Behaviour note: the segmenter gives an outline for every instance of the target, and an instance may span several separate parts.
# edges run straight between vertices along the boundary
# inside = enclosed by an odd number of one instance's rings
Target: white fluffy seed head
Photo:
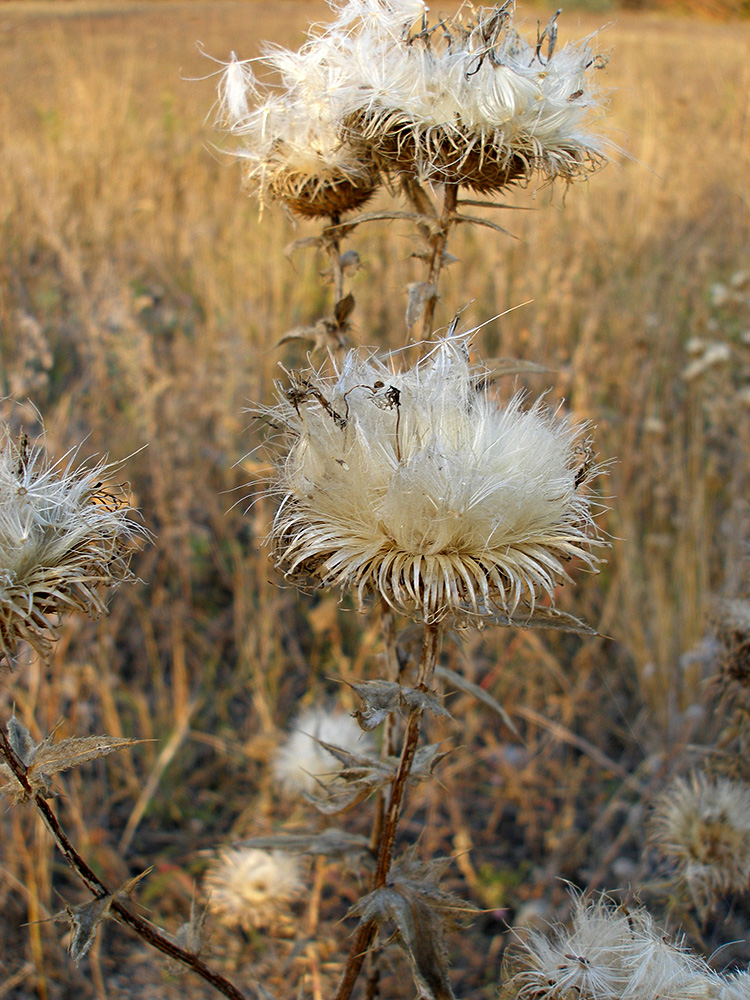
[[[462,184],[490,193],[536,174],[571,181],[605,161],[609,144],[592,126],[592,120],[602,113],[603,103],[593,83],[593,71],[605,63],[586,40],[555,48],[557,28],[553,18],[543,42],[527,43],[516,30],[510,6],[484,8],[469,17],[460,15],[428,25],[426,6],[419,0],[350,0],[331,3],[335,16],[328,25],[318,26],[298,52],[268,46],[260,63],[274,83],[260,83],[244,64],[234,59],[227,65],[220,91],[219,123],[242,141],[237,153],[246,163],[248,180],[262,198],[281,198],[297,213],[310,216],[330,215],[358,207],[376,190],[382,174]]]
[[[498,614],[528,616],[541,596],[552,598],[557,583],[568,578],[565,565],[573,557],[593,567],[592,547],[598,544],[585,485],[590,474],[589,459],[580,446],[581,428],[547,411],[540,401],[526,409],[519,395],[503,406],[488,387],[484,368],[470,364],[466,337],[447,337],[410,369],[396,370],[397,355],[381,358],[349,352],[335,378],[294,373],[270,419],[285,428],[288,450],[276,488],[281,500],[270,535],[276,566],[296,584],[352,589],[361,606],[369,596],[382,597],[392,608],[417,620],[480,624]]]
[[[704,960],[668,940],[645,910],[620,907],[605,898],[587,901],[579,898],[575,903],[571,931],[561,928],[549,935],[530,932],[512,950],[510,961],[514,974],[502,991],[502,997],[517,1000],[626,1000],[717,1000],[732,997],[733,977],[723,977],[712,971]]]
[[[59,463],[50,463],[41,447],[30,446],[24,435],[16,443],[7,428],[0,429],[0,659],[12,664],[18,640],[26,640],[41,656],[48,652],[62,616],[75,609],[96,617],[107,612],[100,589],[132,578],[128,566],[134,534],[141,533],[131,519],[132,510],[125,498],[107,491],[104,484],[114,468],[105,462],[77,465],[75,452]]]
[[[266,851],[243,847],[224,849],[207,869],[203,883],[208,909],[220,922],[228,926],[239,926],[246,930],[271,925],[300,894],[303,888],[299,861],[295,856],[279,851]]]
[[[362,731],[357,723],[348,715],[324,709],[312,709],[302,713],[295,719],[286,738],[276,751],[272,761],[272,772],[274,780],[281,791],[292,796],[314,792],[320,782],[327,784],[334,781],[341,766],[340,762],[320,745],[320,741],[350,752],[365,755],[373,749],[373,738]]]
[[[721,777],[714,778],[697,771],[686,778],[678,778],[656,804],[651,825],[652,840],[663,856],[672,862],[700,907],[709,906],[725,893],[747,891],[750,886],[750,786],[743,782]]]

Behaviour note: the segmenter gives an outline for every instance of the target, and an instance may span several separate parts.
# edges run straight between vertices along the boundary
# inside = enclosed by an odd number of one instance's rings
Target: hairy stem
[[[13,749],[4,729],[0,726],[0,754],[5,760],[27,796],[34,804],[65,860],[95,897],[101,899],[113,895],[77,851],[65,832],[47,801],[39,792],[35,792],[27,776],[27,769]],[[111,908],[121,922],[128,926],[152,946],[169,957],[184,964],[231,1000],[247,1000],[246,996],[230,982],[209,967],[196,955],[184,949],[171,940],[153,924],[134,913],[118,900],[114,898]]]
[[[445,261],[445,252],[451,227],[454,222],[459,189],[459,183],[453,182],[444,184],[444,195],[439,227],[430,238],[431,253],[428,262],[428,271],[426,283],[432,287],[433,291],[426,300],[422,319],[421,340],[429,340],[433,333],[434,313],[439,296],[438,291],[439,278]]]
[[[371,891],[382,888],[386,883],[391,864],[404,795],[417,747],[423,710],[420,706],[410,711],[398,766],[392,782],[389,804],[386,810],[380,835],[375,875],[372,884]],[[359,926],[350,950],[339,987],[334,1000],[348,1000],[377,931],[376,921],[366,921]],[[423,642],[416,689],[425,692],[429,690],[437,660],[440,626],[435,624],[425,624]]]

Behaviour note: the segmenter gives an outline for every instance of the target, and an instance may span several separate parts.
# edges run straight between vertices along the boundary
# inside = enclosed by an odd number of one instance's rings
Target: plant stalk
[[[422,319],[421,340],[426,341],[432,337],[435,310],[439,296],[438,287],[440,276],[445,260],[445,252],[451,227],[454,222],[458,198],[459,182],[445,182],[443,200],[439,227],[430,239],[431,253],[428,263],[428,271],[426,283],[433,287],[433,293],[426,300]]]
[[[410,711],[398,766],[392,782],[390,799],[381,830],[375,874],[370,891],[385,887],[391,865],[397,830],[407,783],[417,748],[423,711],[422,707],[415,707]],[[377,922],[368,920],[360,925],[355,935],[339,986],[334,1000],[349,1000],[367,953],[377,933]],[[425,624],[421,657],[416,689],[425,692],[429,691],[437,660],[440,631],[439,624]]]

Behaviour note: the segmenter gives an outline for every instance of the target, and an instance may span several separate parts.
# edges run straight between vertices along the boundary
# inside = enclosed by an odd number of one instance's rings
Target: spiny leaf
[[[75,737],[64,739],[56,743],[52,743],[52,734],[39,744],[29,771],[29,777],[32,781],[32,775],[42,774],[48,777],[86,762],[106,756],[113,752],[135,745],[144,741],[123,737],[112,737],[105,735],[79,738]]]
[[[173,936],[174,943],[185,950],[196,956],[200,955],[203,945],[203,928],[207,913],[207,906],[199,910],[196,904],[195,894],[192,897],[189,919],[181,924]],[[173,975],[183,975],[189,968],[183,963],[169,959],[167,964],[169,973]]]
[[[277,347],[294,340],[308,341],[313,344],[312,351],[340,348],[347,344],[341,332],[339,323],[335,318],[329,316],[321,319],[312,325],[297,327],[289,331],[276,343]]]
[[[372,731],[385,720],[391,712],[417,708],[450,718],[450,714],[440,703],[434,695],[412,688],[402,686],[395,682],[376,679],[350,685],[362,702],[362,706],[352,714],[357,720],[361,728],[366,731]]]
[[[498,701],[482,688],[449,668],[438,665],[436,669],[436,674],[442,677],[458,689],[476,698],[499,715],[505,724],[514,734],[520,738],[519,732],[506,711]]]
[[[328,856],[329,857],[343,857],[368,853],[370,849],[369,840],[364,836],[347,832],[331,826],[319,834],[305,832],[258,837],[242,841],[239,846],[254,848],[264,850],[280,850],[290,853]]]
[[[378,790],[391,784],[399,764],[399,759],[393,755],[381,760],[354,753],[320,740],[315,740],[343,765],[335,774],[334,779],[327,783],[319,782],[323,796],[306,796],[324,815],[333,815],[349,809],[368,798]],[[428,745],[417,750],[409,777],[410,782],[423,780],[431,775],[435,766],[447,753],[439,753],[439,745]]]
[[[131,895],[139,881],[151,871],[151,868],[129,880],[113,893],[73,907],[66,905],[64,910],[54,915],[53,921],[68,921],[73,931],[69,947],[70,956],[77,962],[86,955],[94,943],[99,926],[110,916],[112,906],[114,902]]]
[[[471,609],[466,607],[467,615],[466,622],[471,622],[481,629],[488,624],[495,624],[503,626],[526,629],[547,628],[584,635],[597,635],[596,630],[574,616],[554,608],[535,605],[533,609],[529,605],[520,604],[511,616],[497,610],[492,616],[485,616],[478,622],[471,617]]]
[[[449,981],[445,947],[445,930],[464,921],[467,913],[476,912],[454,894],[440,888],[439,881],[449,862],[446,858],[422,864],[412,849],[394,864],[385,887],[377,889],[359,901],[352,911],[364,922],[375,921],[379,926],[388,921],[395,925],[397,939],[406,952],[416,984],[422,995],[430,1000],[453,1000],[454,995]]]

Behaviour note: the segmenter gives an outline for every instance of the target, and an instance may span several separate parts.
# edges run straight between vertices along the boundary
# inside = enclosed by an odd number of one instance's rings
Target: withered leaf
[[[338,325],[341,326],[345,325],[355,306],[355,300],[353,294],[349,293],[344,297],[336,302],[334,310],[334,315]]]
[[[408,687],[404,687],[395,682],[376,679],[350,685],[362,702],[362,706],[353,713],[363,731],[372,731],[386,719],[391,712],[398,711],[402,714],[406,711],[417,708],[450,718],[450,714],[433,694]]]
[[[46,795],[50,792],[50,780],[53,775],[91,760],[103,757],[113,752],[136,744],[143,741],[123,737],[93,736],[80,738],[74,737],[54,742],[55,730],[38,744],[34,744],[27,730],[16,719],[15,736],[11,739],[21,739],[17,732],[24,731],[26,776],[33,791]],[[0,775],[9,776],[11,780],[0,786],[0,794],[6,794],[17,802],[26,800],[26,793],[7,765],[0,765]],[[9,722],[9,734],[12,727]]]
[[[511,616],[498,610],[491,615],[483,615],[480,620],[473,616],[471,607],[467,606],[465,620],[458,615],[454,621],[456,628],[469,624],[482,628],[488,624],[525,629],[547,628],[584,635],[597,635],[596,630],[577,618],[556,608],[535,605],[533,609],[528,605],[520,603]]]
[[[379,789],[392,783],[400,759],[392,755],[381,760],[353,753],[320,740],[315,740],[343,765],[333,779],[326,783],[320,782],[321,795],[307,795],[308,799],[325,815],[333,815],[351,808],[372,795]],[[409,778],[409,782],[420,781],[430,776],[435,766],[447,753],[439,753],[439,745],[427,745],[416,751]]]
[[[66,905],[64,910],[54,915],[52,919],[58,922],[68,922],[73,930],[68,952],[76,963],[87,954],[95,941],[99,926],[111,916],[111,909],[114,902],[131,895],[138,882],[150,872],[150,868],[137,876],[129,880],[113,893],[73,907]]]
[[[181,924],[173,936],[175,944],[194,955],[199,956],[203,946],[203,928],[207,913],[207,906],[199,910],[196,902],[195,895],[192,896],[189,919]],[[184,974],[189,968],[181,962],[175,961],[170,959],[167,964],[170,974],[177,975]]]
[[[321,833],[304,832],[257,837],[242,841],[239,846],[254,848],[262,850],[279,850],[291,853],[307,855],[318,855],[330,857],[349,857],[369,853],[370,848],[369,841],[366,837],[333,827],[329,827]]]
[[[347,344],[334,317],[324,317],[312,325],[298,327],[289,331],[276,343],[277,347],[294,340],[299,340],[311,342],[313,351],[341,348]]]
[[[365,922],[374,921],[379,925],[388,922],[395,925],[397,938],[407,955],[417,987],[422,995],[430,1000],[453,1000],[454,996],[448,976],[445,942],[445,930],[464,922],[467,915],[475,911],[454,894],[440,888],[439,881],[448,864],[448,859],[440,859],[426,863],[420,862],[411,848],[392,868],[386,886],[367,895],[351,910]]]
[[[462,691],[473,696],[499,715],[505,724],[515,735],[520,737],[518,730],[506,711],[498,701],[483,688],[475,684],[449,668],[438,665],[436,669],[436,674],[446,680],[452,685]]]
[[[18,719],[14,713],[8,722],[7,729],[9,743],[17,756],[26,767],[30,766],[37,748],[37,745],[26,726]]]
[[[408,295],[406,313],[405,317],[407,328],[413,327],[419,319],[424,311],[426,304],[437,296],[437,291],[436,287],[433,283],[423,282],[413,282],[408,284],[407,289]]]
[[[507,358],[492,358],[485,361],[486,378],[500,377],[519,374],[543,374],[554,372],[555,369],[528,360]]]

